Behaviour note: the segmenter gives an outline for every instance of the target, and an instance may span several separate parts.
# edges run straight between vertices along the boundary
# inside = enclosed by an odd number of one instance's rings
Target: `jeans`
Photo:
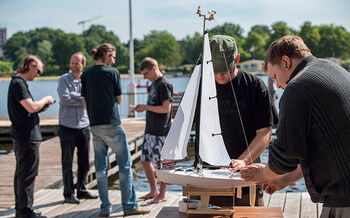
[[[16,215],[23,215],[31,213],[33,204],[34,196],[34,190],[35,178],[38,174],[39,160],[39,148],[40,142],[24,142],[18,141],[13,139],[14,150],[16,159],[16,168],[14,178],[15,205]]]
[[[59,125],[59,135],[62,153],[61,159],[63,179],[64,189],[63,197],[67,198],[74,195],[74,191],[73,176],[72,168],[73,158],[75,147],[77,147],[77,160],[78,164],[77,183],[76,187],[78,195],[87,192],[85,185],[86,183],[86,179],[89,169],[89,161],[90,139],[90,135],[89,126],[81,129],[74,129]]]
[[[97,125],[95,126],[91,126],[91,131],[93,135],[93,139],[95,158],[96,175],[100,200],[101,200],[101,211],[108,212],[111,210],[111,204],[108,197],[108,179],[107,175],[108,167],[108,148],[110,147],[116,156],[117,163],[119,167],[119,175],[122,206],[124,211],[130,211],[138,208],[138,205],[136,201],[136,195],[133,183],[131,157],[127,141],[126,133],[121,125]]]

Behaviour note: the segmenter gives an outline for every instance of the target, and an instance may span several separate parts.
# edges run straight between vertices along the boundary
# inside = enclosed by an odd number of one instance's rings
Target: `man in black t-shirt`
[[[212,57],[212,61],[215,75],[219,115],[223,139],[228,153],[231,159],[231,171],[237,171],[254,161],[260,162],[260,155],[268,145],[271,139],[271,130],[274,123],[277,123],[277,117],[271,97],[266,86],[261,79],[253,75],[238,69],[236,66],[240,60],[235,39],[229,36],[221,35],[210,36],[210,44]],[[244,206],[249,206],[249,188],[242,188],[243,194],[241,199],[235,199],[235,205]],[[262,190],[258,187],[255,205],[263,206]],[[212,201],[213,204],[218,203]],[[231,201],[228,205],[232,205]]]
[[[150,192],[140,198],[143,199],[154,198],[148,203],[158,203],[166,201],[166,197],[165,195],[167,186],[164,182],[160,184],[160,190],[158,193],[157,182],[155,176],[155,170],[153,164],[160,161],[160,153],[171,124],[171,115],[172,109],[171,105],[173,94],[173,88],[169,80],[165,78],[158,68],[158,64],[156,60],[152,58],[147,57],[141,62],[140,69],[145,78],[152,82],[148,98],[147,105],[140,104],[133,107],[134,111],[140,112],[147,111],[146,116],[146,126],[144,140],[142,147],[141,161],[143,166],[151,188]]]
[[[55,102],[51,96],[46,96],[35,102],[28,88],[27,81],[32,81],[43,73],[43,64],[39,58],[33,55],[28,55],[20,63],[15,75],[13,76],[9,86],[8,97],[8,109],[9,117],[12,123],[10,133],[13,142],[16,159],[16,169],[14,179],[15,205],[16,213],[16,217],[35,217],[40,215],[34,213],[32,208],[34,199],[33,200],[35,178],[38,174],[39,160],[39,146],[42,139],[39,123],[39,118],[38,113],[47,109],[49,105]]]
[[[92,49],[91,54],[96,63],[95,65],[85,71],[82,76],[82,86],[81,95],[83,96],[88,114],[93,141],[94,148],[96,176],[101,203],[99,216],[104,217],[109,217],[113,207],[109,199],[108,186],[108,166],[109,147],[116,156],[116,160],[119,168],[119,176],[122,206],[124,212],[124,216],[142,214],[146,214],[151,211],[139,207],[137,201],[135,187],[133,183],[131,154],[130,154],[126,132],[122,126],[117,105],[122,103],[122,98],[120,76],[118,70],[112,67],[116,59],[116,49],[111,43],[102,43],[96,48]]]

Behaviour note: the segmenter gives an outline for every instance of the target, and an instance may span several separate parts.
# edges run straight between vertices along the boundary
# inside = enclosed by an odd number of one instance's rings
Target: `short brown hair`
[[[116,51],[115,45],[114,47],[112,44],[108,43],[102,43],[104,44],[100,44],[97,48],[97,49],[95,48],[91,50],[91,54],[93,58],[93,60],[97,61],[98,60],[102,58],[104,61],[104,57],[105,53],[110,52]]]
[[[294,35],[287,35],[283,37],[279,39],[278,39],[271,44],[266,54],[264,61],[264,71],[267,72],[267,64],[269,63],[272,65],[280,64],[282,56],[286,55],[290,58],[304,58],[313,54],[311,52],[310,50],[306,45],[302,39],[301,37]]]
[[[149,69],[153,67],[154,65],[158,70],[158,62],[154,59],[150,57],[145,57],[141,62],[140,67],[140,71],[144,70],[145,69]]]
[[[37,56],[29,54],[30,55],[28,55],[23,59],[22,60],[18,66],[16,73],[19,73],[24,74],[28,72],[29,71],[29,67],[33,62],[33,65],[37,64],[38,62],[42,62],[41,61]]]

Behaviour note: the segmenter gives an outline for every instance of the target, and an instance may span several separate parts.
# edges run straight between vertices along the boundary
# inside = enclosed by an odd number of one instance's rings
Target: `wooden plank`
[[[235,207],[234,210],[234,218],[245,218],[243,217],[250,218],[256,217],[263,218],[273,217],[276,218],[283,218],[283,216],[282,209],[279,207]]]
[[[281,207],[283,211],[284,208],[286,193],[277,192],[277,193],[272,194],[270,199],[268,207]]]
[[[316,204],[312,202],[309,194],[307,193],[309,192],[304,192],[300,194],[302,195],[301,202],[301,218],[311,218],[318,217],[317,212],[317,204]]]
[[[263,192],[263,197],[264,205],[266,208],[269,204],[271,197],[271,195],[265,192]]]
[[[301,192],[297,193],[293,192],[287,192],[286,195],[286,199],[285,206],[283,211],[286,218],[299,218],[301,214],[300,215],[301,210],[300,212],[301,206],[300,208],[301,200]]]
[[[59,137],[54,137],[41,143],[40,148],[40,157],[39,172],[35,184],[35,191],[47,188],[56,188],[62,185],[61,152]],[[0,169],[0,199],[7,199],[9,200],[0,201],[0,208],[7,209],[11,207],[14,203],[13,181],[16,163],[14,153],[11,153],[0,157],[0,165],[2,166]],[[132,152],[132,158],[135,159],[140,156],[140,151],[137,146],[141,145],[144,132],[145,120],[138,118],[134,118],[130,119],[123,119],[122,123],[128,137],[129,147],[133,149],[137,148],[137,152]],[[94,155],[92,142],[91,141],[90,152],[90,166],[94,166]],[[75,176],[77,170],[76,155],[74,155],[73,171]],[[48,125],[57,125],[57,116],[55,122],[47,120]],[[118,171],[118,168],[114,168],[109,175]],[[90,174],[94,172],[94,167],[90,167]],[[96,181],[90,186],[86,186],[89,188],[96,185]],[[43,123],[47,121],[42,118]],[[76,181],[76,177],[74,177],[74,181]],[[89,175],[89,178],[94,177]],[[114,158],[114,155],[110,156]]]

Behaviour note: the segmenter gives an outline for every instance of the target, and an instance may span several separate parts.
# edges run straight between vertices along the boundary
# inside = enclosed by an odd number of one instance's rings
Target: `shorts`
[[[154,163],[156,163],[161,160],[160,157],[160,153],[163,147],[165,140],[166,136],[157,136],[149,134],[145,134],[143,143],[141,147],[142,150],[140,159],[144,162],[145,161],[150,161]]]

